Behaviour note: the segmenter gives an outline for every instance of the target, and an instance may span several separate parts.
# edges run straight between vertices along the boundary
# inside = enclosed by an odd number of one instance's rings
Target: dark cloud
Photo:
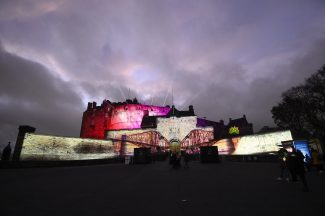
[[[43,133],[78,136],[82,113],[84,107],[83,106],[80,96],[73,90],[74,86],[57,78],[50,74],[47,68],[37,63],[30,61],[9,53],[2,49],[0,51],[0,69],[1,73],[0,88],[0,120],[1,128],[0,139],[2,147],[8,141],[15,141],[16,135],[18,131],[18,126],[24,124],[30,125],[36,127],[38,132]]]
[[[207,117],[216,120],[223,119],[227,123],[229,118],[237,118],[245,114],[249,121],[254,123],[255,132],[265,125],[272,126],[274,125],[271,115],[270,110],[280,102],[282,93],[293,86],[301,84],[310,76],[318,70],[325,62],[324,58],[325,54],[325,38],[315,41],[302,53],[284,64],[277,65],[264,70],[273,70],[271,76],[254,79],[252,82],[245,82],[245,73],[243,69],[233,70],[231,75],[227,76],[223,76],[222,81],[208,86],[205,91],[198,95],[193,101],[195,105],[198,115]],[[239,75],[244,73],[244,76]]]

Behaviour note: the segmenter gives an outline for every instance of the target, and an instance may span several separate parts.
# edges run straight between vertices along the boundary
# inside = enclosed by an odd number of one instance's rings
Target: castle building
[[[162,106],[146,105],[138,103],[137,99],[135,98],[132,100],[129,99],[124,102],[111,102],[108,100],[104,100],[100,106],[97,106],[96,102],[89,102],[86,110],[83,114],[80,135],[81,138],[105,139],[105,134],[110,131],[131,130],[136,130],[154,128],[163,128],[157,125],[157,118],[169,118],[173,117],[180,118],[195,116],[195,125],[200,128],[209,127],[213,127],[213,139],[220,139],[232,136],[229,132],[230,128],[234,127],[238,128],[238,135],[248,135],[253,134],[253,124],[249,123],[248,122],[244,114],[242,118],[234,119],[229,119],[228,125],[225,125],[223,119],[218,122],[208,120],[205,118],[200,118],[196,116],[192,105],[189,106],[189,110],[181,111],[172,106]],[[162,119],[160,122],[164,122]]]

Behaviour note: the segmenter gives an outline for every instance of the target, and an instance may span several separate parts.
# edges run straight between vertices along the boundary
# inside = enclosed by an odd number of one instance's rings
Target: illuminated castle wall
[[[183,140],[187,134],[188,134],[193,130],[197,129],[197,117],[195,116],[191,116],[187,117],[183,117],[179,118],[175,117],[167,118],[158,118],[157,121],[157,129],[161,134],[163,136],[168,140],[175,139],[179,140]]]
[[[106,99],[99,107],[95,102],[89,103],[87,109],[83,114],[80,138],[86,138],[114,140],[114,144],[119,151],[121,155],[132,154],[135,147],[160,147],[165,149],[169,148],[170,141],[174,139],[178,140],[182,148],[198,145],[201,143],[208,142],[214,139],[214,133],[213,126],[206,119],[200,119],[195,115],[193,106],[189,106],[189,111],[179,111],[173,105],[172,109],[168,106],[164,107],[139,104],[136,99],[132,100],[128,100],[124,102],[112,103]]]
[[[148,147],[155,147],[159,146],[167,148],[172,139],[178,140],[183,148],[202,145],[209,142],[214,139],[219,139],[242,135],[253,134],[253,125],[247,122],[245,114],[242,118],[230,120],[228,125],[224,125],[223,120],[216,122],[203,118],[199,118],[195,115],[193,106],[189,106],[189,110],[185,111],[177,110],[174,106],[170,107],[155,106],[149,105],[139,104],[136,99],[130,100],[129,99],[124,102],[113,103],[108,100],[104,100],[100,106],[97,106],[96,102],[88,103],[87,109],[83,114],[80,138],[107,139],[115,139],[115,144],[121,149],[121,154],[125,153],[122,141],[123,136],[127,145],[135,147],[139,146]],[[229,133],[230,128],[236,128],[238,133],[233,135]]]
[[[96,102],[88,103],[87,110],[83,114],[80,137],[87,138],[104,139],[105,131],[114,130],[125,130],[140,129],[142,121],[144,116],[166,116],[169,111],[170,111],[170,107],[153,106],[140,104],[134,99],[133,101],[129,100],[123,103],[112,103],[108,100],[104,100],[101,106],[97,106]]]
[[[135,98],[134,100],[128,100],[124,102],[113,103],[108,100],[104,100],[100,106],[97,106],[96,102],[88,103],[87,109],[83,114],[80,137],[83,138],[105,139],[105,132],[115,130],[129,130],[151,128],[153,123],[155,127],[159,127],[155,119],[149,117],[169,117],[174,116],[178,117],[195,116],[195,121],[192,126],[192,129],[197,126],[202,128],[207,127],[213,127],[214,139],[220,139],[230,137],[229,130],[232,127],[238,127],[239,131],[239,135],[248,135],[253,134],[253,125],[247,121],[244,114],[242,118],[234,119],[229,119],[228,125],[224,124],[223,119],[218,122],[196,117],[194,111],[193,106],[189,106],[189,111],[180,111],[175,108],[173,112],[170,111],[173,109],[168,106],[164,107],[158,106],[139,104]],[[158,124],[163,124],[164,120],[162,119]],[[182,124],[181,120],[178,124]]]
[[[197,125],[197,116],[188,116],[180,117],[172,116],[170,117],[157,117],[153,119],[157,122],[150,128],[143,129],[123,130],[112,130],[106,131],[106,135],[105,139],[109,140],[113,140],[122,154],[133,154],[133,149],[140,146],[145,147],[159,147],[167,150],[170,146],[171,140],[177,140],[179,143],[181,148],[184,149],[188,147],[198,147],[203,144],[208,145],[206,144],[214,140],[213,131],[213,127],[201,127]],[[125,148],[123,151],[123,140],[125,140],[124,147]]]

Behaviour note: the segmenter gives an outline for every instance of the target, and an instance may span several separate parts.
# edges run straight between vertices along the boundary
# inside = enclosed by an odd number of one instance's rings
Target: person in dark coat
[[[303,184],[303,189],[304,191],[308,191],[309,190],[308,187],[305,174],[304,156],[302,152],[299,150],[296,151],[295,167],[295,171],[297,176],[299,177]]]
[[[324,172],[323,161],[321,155],[314,149],[312,149],[311,152],[312,159],[311,159],[312,161],[311,162],[312,166],[316,167],[319,172],[319,173],[323,173]]]
[[[288,151],[285,149],[283,148],[278,151],[278,157],[280,168],[280,175],[277,179],[277,180],[281,180],[280,181],[284,179],[287,181],[289,181],[289,177],[287,165]]]
[[[170,153],[170,159],[169,163],[172,165],[173,165],[176,159],[176,157],[175,153],[171,152],[173,153]]]
[[[302,181],[303,187],[303,191],[307,192],[308,191],[309,191],[306,179],[305,172],[304,160],[304,156],[300,150],[296,150],[295,148],[292,148],[292,152],[289,153],[287,162],[289,170],[292,176],[292,181],[295,182],[298,180],[297,177]]]
[[[296,167],[295,169],[296,164],[295,159],[296,161],[296,154],[295,150],[292,150],[292,152],[288,152],[287,158],[286,160],[286,164],[291,176],[291,181],[293,182],[297,182]],[[294,149],[293,146],[292,149]]]
[[[308,156],[310,155],[306,154],[305,155],[305,166],[309,172],[310,171],[311,171],[312,162],[312,158]]]
[[[184,153],[184,168],[189,168],[188,161],[189,163],[190,157],[190,156],[188,151],[187,149]]]
[[[181,164],[180,165],[181,157],[180,153],[176,152],[175,154],[175,158],[173,166],[175,168],[179,168]]]

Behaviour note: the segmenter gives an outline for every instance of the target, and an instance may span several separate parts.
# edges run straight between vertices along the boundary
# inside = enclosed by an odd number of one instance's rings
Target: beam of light
[[[16,55],[27,60],[38,63],[47,68],[50,73],[56,77],[58,77],[64,81],[70,81],[70,77],[68,71],[60,64],[58,60],[55,59],[55,57],[47,53],[42,53],[29,47],[11,44],[12,43],[3,43],[4,49],[8,52]]]
[[[149,105],[153,105],[153,100],[154,100],[152,95],[151,97],[151,104]]]
[[[169,92],[167,91],[164,101],[163,106],[165,106],[166,102]]]
[[[124,101],[126,101],[126,97],[122,90],[120,86],[118,84],[118,88],[121,94],[124,99]]]
[[[184,109],[186,105],[192,103],[194,100],[195,99],[204,91],[205,91],[205,89],[201,89],[201,90],[197,92],[194,96],[190,97],[190,99],[184,102],[182,107],[179,109],[182,110]]]
[[[167,105],[166,104],[167,98],[170,91],[170,89],[172,89],[173,88],[174,76],[173,74],[171,81],[171,84],[168,89],[164,100],[163,106]]]
[[[172,87],[172,106],[174,106],[174,102],[173,91],[173,85]]]

